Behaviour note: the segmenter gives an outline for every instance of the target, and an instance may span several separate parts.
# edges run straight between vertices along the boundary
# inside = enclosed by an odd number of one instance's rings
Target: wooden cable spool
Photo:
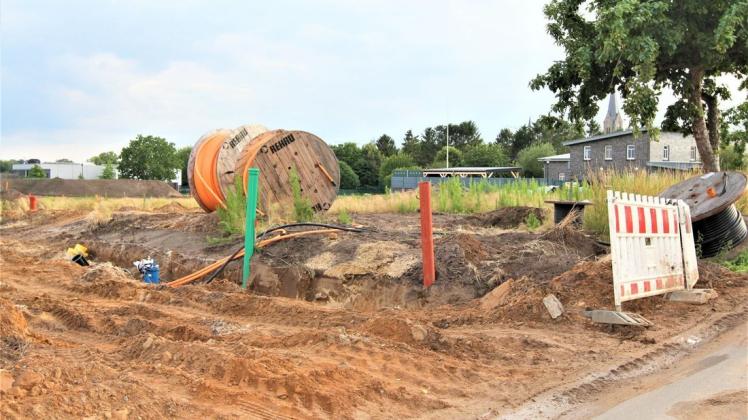
[[[245,147],[236,163],[235,171],[243,174],[245,195],[247,187],[247,172],[250,167],[256,167],[260,169],[259,188],[259,208],[267,214],[273,205],[291,205],[293,199],[290,180],[290,173],[294,167],[299,177],[302,196],[310,200],[313,210],[317,212],[328,210],[337,196],[340,182],[340,168],[334,152],[323,140],[313,134],[303,131],[274,130],[263,133],[257,136]]]
[[[245,125],[233,130],[219,129],[207,133],[200,138],[192,149],[188,163],[188,179],[191,193],[200,206],[207,212],[211,212],[224,205],[225,198],[230,190],[234,185],[234,175],[235,163],[244,147],[256,136],[268,130],[262,125]]]

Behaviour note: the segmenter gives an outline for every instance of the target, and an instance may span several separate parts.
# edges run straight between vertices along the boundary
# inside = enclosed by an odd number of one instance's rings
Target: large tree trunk
[[[719,171],[719,163],[715,155],[707,130],[702,103],[702,86],[704,70],[698,69],[690,69],[690,88],[691,88],[689,101],[692,108],[693,115],[692,130],[705,172]]]
[[[702,93],[703,99],[707,107],[707,120],[706,122],[710,143],[715,154],[719,155],[720,141],[720,119],[721,113],[718,106],[718,99],[716,95],[710,95]]]

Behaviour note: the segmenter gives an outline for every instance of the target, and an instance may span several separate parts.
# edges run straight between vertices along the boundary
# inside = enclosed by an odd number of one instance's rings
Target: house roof
[[[584,143],[591,142],[613,138],[618,137],[629,135],[633,133],[633,130],[629,129],[627,130],[620,131],[604,134],[602,134],[585,138],[572,140],[564,142],[563,141],[563,145],[568,146]],[[643,134],[647,131],[645,128],[639,129]]]
[[[548,162],[553,161],[559,161],[563,162],[571,160],[570,159],[570,153],[565,153],[567,154],[562,154],[543,157],[536,159],[539,161],[544,161]]]

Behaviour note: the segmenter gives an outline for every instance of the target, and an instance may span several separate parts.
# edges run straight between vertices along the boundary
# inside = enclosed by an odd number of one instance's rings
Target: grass
[[[694,173],[685,171],[648,173],[644,171],[629,171],[627,172],[599,172],[592,175],[590,185],[568,183],[552,192],[548,192],[546,187],[533,180],[518,180],[510,184],[498,185],[482,181],[473,182],[467,187],[463,187],[459,179],[453,178],[432,187],[432,209],[439,212],[465,214],[491,211],[502,207],[525,206],[551,208],[543,201],[551,199],[576,200],[590,200],[593,205],[585,208],[584,225],[586,229],[597,234],[603,239],[608,237],[607,193],[608,189],[644,195],[657,195],[668,187],[694,175]],[[348,196],[338,198],[330,209],[330,213],[412,213],[418,211],[419,203],[416,190],[403,192],[389,192],[378,195]],[[748,213],[748,195],[744,195],[736,204],[739,210],[744,214]]]
[[[742,273],[748,273],[748,250],[745,250],[737,255],[737,257],[731,260],[723,260],[719,263],[733,272]]]

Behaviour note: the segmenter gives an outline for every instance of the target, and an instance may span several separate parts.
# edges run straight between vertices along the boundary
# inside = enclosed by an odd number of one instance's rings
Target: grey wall
[[[648,169],[646,164],[649,160],[650,147],[649,146],[649,138],[647,133],[641,133],[639,137],[635,140],[632,134],[606,139],[573,145],[569,146],[571,159],[570,160],[571,168],[567,177],[580,179],[585,178],[587,173],[591,170],[600,170],[601,168],[605,170]],[[636,147],[636,154],[635,159],[630,161],[626,159],[626,150],[628,144],[634,144]],[[612,160],[604,160],[604,150],[606,145],[610,145],[613,147]],[[591,160],[587,161],[583,160],[583,152],[584,146],[591,146]]]
[[[565,180],[569,180],[571,177],[570,169],[569,168],[570,164],[568,161],[564,162],[556,161],[550,161],[546,163],[544,161],[544,178],[547,180],[559,180],[559,174],[564,172],[565,176]]]

